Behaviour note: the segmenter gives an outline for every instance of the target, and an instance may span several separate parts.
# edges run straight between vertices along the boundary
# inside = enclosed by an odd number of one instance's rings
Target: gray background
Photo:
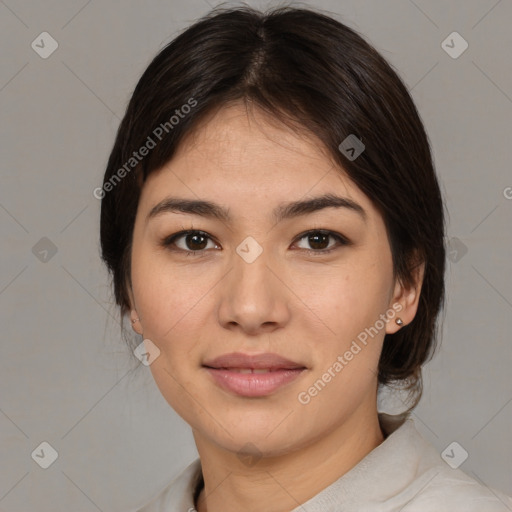
[[[188,426],[171,410],[158,391],[147,367],[137,364],[122,340],[107,277],[99,259],[99,203],[91,191],[99,186],[118,124],[137,80],[154,55],[179,31],[216,4],[213,0],[147,1],[51,0],[44,2],[0,1],[0,41],[2,52],[0,71],[1,155],[0,224],[2,244],[0,282],[1,333],[0,389],[0,509],[6,511],[126,511],[145,501],[197,456]],[[448,303],[441,350],[425,370],[425,394],[414,414],[419,429],[441,452],[455,440],[470,454],[460,468],[482,482],[512,495],[512,381],[511,377],[512,287],[511,257],[512,181],[511,167],[512,99],[511,47],[512,2],[508,0],[413,0],[324,1],[310,3],[336,13],[337,18],[362,33],[398,70],[411,92],[429,133],[450,216],[448,230],[451,248],[447,280]],[[58,459],[47,469],[42,469],[30,455],[45,440],[58,452]],[[46,30],[60,45],[53,54],[44,60],[30,45]],[[463,54],[453,59],[440,44],[455,30],[470,44]],[[257,7],[273,3],[248,2]]]

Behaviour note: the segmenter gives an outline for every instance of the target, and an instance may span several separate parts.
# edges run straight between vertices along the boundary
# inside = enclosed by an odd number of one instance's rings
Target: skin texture
[[[395,333],[400,327],[391,319],[307,404],[299,403],[298,394],[309,389],[348,350],[358,334],[374,324],[394,304],[406,326],[416,314],[422,278],[421,268],[415,286],[406,288],[394,280],[390,247],[383,219],[371,202],[332,161],[314,136],[291,130],[256,109],[240,103],[219,110],[182,142],[175,157],[162,168],[150,175],[143,187],[133,232],[131,305],[134,330],[159,348],[160,354],[149,367],[157,385],[169,405],[191,425],[201,460],[205,486],[197,505],[199,512],[288,511],[303,503],[344,474],[383,441],[376,408],[377,367],[385,333]],[[268,396],[253,398],[241,397],[219,388],[202,365],[206,360],[231,352],[254,354],[272,352],[302,364],[307,368],[299,377]],[[328,208],[277,223],[269,216],[276,205],[327,193],[350,198],[364,208],[367,220],[348,208]],[[229,209],[232,222],[169,211],[145,221],[151,208],[169,196],[213,201]],[[195,243],[182,236],[172,248],[161,246],[161,240],[184,229],[198,229],[208,234],[201,253],[186,256]],[[247,263],[235,250],[247,236],[253,237],[264,250],[253,263]],[[316,247],[302,233],[317,229],[330,230],[349,239],[350,245],[342,245],[332,236]],[[325,255],[320,251],[333,246],[335,250]]]

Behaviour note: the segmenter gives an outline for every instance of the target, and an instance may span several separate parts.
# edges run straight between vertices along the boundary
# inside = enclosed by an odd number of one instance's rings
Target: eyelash
[[[302,249],[310,255],[317,256],[325,255],[330,253],[341,246],[351,245],[351,242],[345,237],[333,231],[322,229],[315,229],[304,232],[297,236],[294,243],[299,241],[311,234],[318,234],[330,236],[338,241],[338,244],[328,249],[315,250],[311,249]],[[197,234],[201,235],[215,242],[212,237],[205,232],[204,231],[191,229],[192,230],[184,230],[164,238],[161,242],[161,246],[172,251],[185,253],[186,256],[197,256],[201,257],[205,253],[206,249],[198,250],[197,251],[172,248],[171,247],[177,239],[190,235]]]

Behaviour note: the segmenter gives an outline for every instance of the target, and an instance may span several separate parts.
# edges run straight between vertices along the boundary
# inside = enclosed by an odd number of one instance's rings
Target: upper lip
[[[306,367],[301,364],[272,353],[265,353],[253,355],[244,354],[237,352],[222,355],[207,361],[202,365],[208,367],[217,369],[226,368],[268,369],[274,370],[281,369],[302,369]]]

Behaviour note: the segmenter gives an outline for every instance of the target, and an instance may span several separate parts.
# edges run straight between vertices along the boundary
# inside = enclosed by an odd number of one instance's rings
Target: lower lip
[[[298,378],[305,369],[287,369],[272,371],[265,373],[241,373],[224,369],[206,368],[217,384],[224,389],[240,396],[249,397],[259,397],[269,395],[278,389]]]

